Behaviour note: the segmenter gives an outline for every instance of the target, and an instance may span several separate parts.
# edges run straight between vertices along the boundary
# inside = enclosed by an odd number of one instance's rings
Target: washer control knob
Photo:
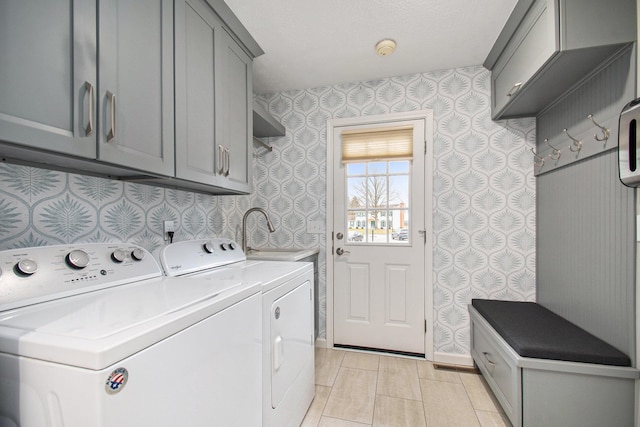
[[[206,253],[212,254],[214,251],[214,247],[212,243],[208,241],[203,244],[203,248]]]
[[[144,258],[145,254],[143,250],[139,248],[135,248],[131,253],[131,256],[134,261],[140,261]]]
[[[227,243],[222,243],[221,245],[220,243],[220,247],[223,251],[227,251],[229,248],[229,244]]]
[[[112,260],[117,263],[122,263],[126,258],[126,251],[122,249],[116,249],[111,255]]]
[[[232,251],[233,250],[237,249],[237,245],[233,242],[231,242],[229,243],[229,247]]]
[[[31,275],[35,273],[38,269],[38,266],[36,262],[30,259],[24,259],[20,261],[19,261],[16,267],[17,267],[18,272],[24,275]]]
[[[89,255],[85,251],[81,250],[73,250],[67,254],[66,259],[67,264],[72,268],[81,269],[85,268],[90,262]]]

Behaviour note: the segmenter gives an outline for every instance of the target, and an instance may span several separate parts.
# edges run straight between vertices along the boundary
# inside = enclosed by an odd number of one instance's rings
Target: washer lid
[[[0,315],[0,351],[70,365],[92,369],[102,369],[159,341],[260,291],[260,283],[234,280],[191,280],[176,278],[159,278],[136,283],[5,312]]]

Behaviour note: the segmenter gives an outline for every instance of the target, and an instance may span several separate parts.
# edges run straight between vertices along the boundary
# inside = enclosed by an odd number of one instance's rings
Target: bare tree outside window
[[[397,243],[406,242],[408,237],[407,229],[409,217],[409,210],[407,205],[409,188],[409,161],[374,161],[376,162],[350,163],[347,170],[348,186],[347,219],[350,232],[348,241],[355,241],[385,243],[393,242]]]

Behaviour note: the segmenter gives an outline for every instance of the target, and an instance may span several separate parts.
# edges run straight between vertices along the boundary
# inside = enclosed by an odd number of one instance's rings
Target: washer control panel
[[[162,270],[151,254],[143,248],[129,244],[97,243],[86,244],[47,246],[0,251],[0,311],[2,311],[64,297],[161,276]]]
[[[239,245],[234,241],[230,239],[220,238],[205,239],[182,241],[171,244],[164,247],[160,255],[160,261],[167,276],[177,276],[218,267],[237,262],[245,261],[246,257]]]

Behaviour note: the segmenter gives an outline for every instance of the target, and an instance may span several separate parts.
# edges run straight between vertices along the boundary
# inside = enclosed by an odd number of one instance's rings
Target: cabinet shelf
[[[262,106],[255,102],[253,104],[253,136],[257,138],[272,137],[285,136],[285,127],[280,123],[266,110]]]

